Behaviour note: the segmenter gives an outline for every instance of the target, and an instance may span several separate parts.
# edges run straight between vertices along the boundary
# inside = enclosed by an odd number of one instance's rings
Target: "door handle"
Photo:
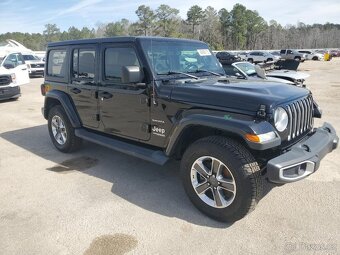
[[[114,96],[112,94],[106,91],[102,91],[104,92],[100,92],[99,95],[102,99],[103,101],[104,97],[106,99],[112,98]]]
[[[81,90],[77,88],[72,88],[71,91],[72,93],[77,94],[81,93]]]

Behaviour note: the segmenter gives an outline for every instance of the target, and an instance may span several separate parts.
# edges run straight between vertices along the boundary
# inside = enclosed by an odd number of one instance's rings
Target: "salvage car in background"
[[[289,49],[282,49],[280,52],[281,58],[284,59],[290,59],[302,62],[304,62],[306,58],[306,54],[300,53],[298,51]]]
[[[258,66],[247,62],[236,62],[231,64],[222,64],[223,68],[228,76],[232,76],[243,79],[252,80],[256,80],[263,79],[274,82],[278,82],[287,84],[292,85],[301,86],[301,87],[305,86],[304,83],[305,79],[310,75],[300,72],[293,71],[287,70],[275,70],[267,73],[262,69]]]
[[[299,50],[298,52],[303,54],[307,54],[304,56],[306,56],[306,60],[320,60],[318,61],[324,60],[324,54],[320,53],[307,50]]]
[[[278,56],[276,56],[272,54],[267,52],[253,51],[246,55],[246,60],[251,63],[268,62],[274,61],[274,62],[279,60],[281,58]]]
[[[5,56],[0,65],[0,100],[13,99],[17,99],[21,96],[20,85],[23,85],[29,83],[28,69],[26,64],[21,53],[12,53],[6,56]]]
[[[223,51],[219,51],[221,52],[217,52],[216,55],[217,59],[222,63],[232,63],[237,61],[241,61],[241,58],[239,56],[229,52]]]

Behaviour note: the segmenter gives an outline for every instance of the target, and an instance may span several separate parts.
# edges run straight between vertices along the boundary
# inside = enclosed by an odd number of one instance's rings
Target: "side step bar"
[[[108,137],[93,133],[81,128],[75,130],[75,135],[80,138],[109,148],[126,154],[134,156],[139,158],[159,165],[163,165],[167,162],[169,158],[165,154],[163,151],[149,149],[144,147],[129,143],[125,142],[112,138],[108,138]]]

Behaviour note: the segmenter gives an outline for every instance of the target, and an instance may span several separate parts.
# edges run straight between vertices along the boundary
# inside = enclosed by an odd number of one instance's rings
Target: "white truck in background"
[[[29,84],[29,79],[28,68],[20,51],[15,53],[11,53],[6,56],[0,59],[0,100],[17,99],[21,96],[21,92],[20,85]]]

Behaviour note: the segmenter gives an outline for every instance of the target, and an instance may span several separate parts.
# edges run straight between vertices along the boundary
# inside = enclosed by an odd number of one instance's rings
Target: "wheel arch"
[[[166,154],[180,160],[184,152],[189,146],[199,139],[211,136],[221,136],[231,138],[241,143],[247,147],[246,143],[241,135],[230,131],[223,130],[219,128],[210,126],[202,125],[187,125],[182,131],[177,138],[175,143],[171,146],[167,146]]]
[[[76,111],[74,105],[68,95],[64,92],[56,90],[51,90],[46,93],[43,111],[44,118],[48,120],[48,115],[50,110],[56,105],[61,105],[64,109],[70,121],[71,125],[75,128],[81,127],[81,122],[77,112]]]
[[[249,141],[245,139],[245,134],[259,134],[273,131],[273,127],[266,121],[258,122],[254,122],[253,118],[249,117],[245,119],[235,119],[236,115],[230,114],[222,116],[218,116],[198,114],[192,114],[181,119],[175,126],[166,147],[166,155],[179,158],[187,147],[194,142],[199,139],[207,136],[218,135],[232,138],[245,145],[246,148],[258,150],[264,150],[281,144],[281,139],[279,138],[265,144],[255,143]]]

